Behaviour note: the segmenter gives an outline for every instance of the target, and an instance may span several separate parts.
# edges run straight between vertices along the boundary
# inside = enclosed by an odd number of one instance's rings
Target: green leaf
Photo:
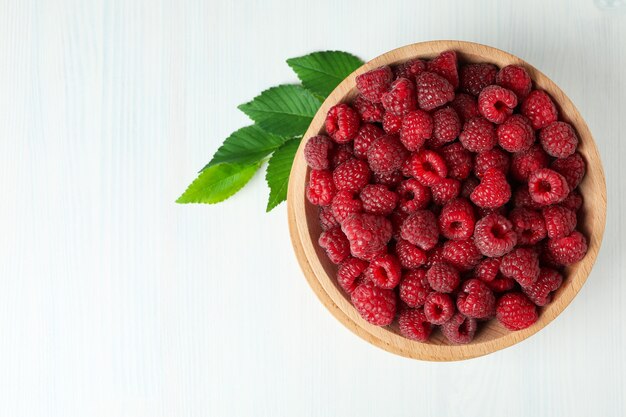
[[[273,154],[268,163],[266,174],[266,180],[270,189],[270,194],[266,211],[270,211],[279,204],[286,199],[288,186],[289,177],[295,154],[302,138],[296,138],[288,141]]]
[[[175,201],[178,203],[201,203],[214,204],[225,200],[241,189],[252,177],[259,167],[261,163],[247,164],[234,164],[224,163],[213,166],[202,171],[199,175],[181,196]]]
[[[265,131],[281,136],[293,137],[303,135],[321,104],[320,99],[299,85],[282,85],[266,90],[249,102],[237,107],[253,120]]]
[[[232,133],[224,142],[221,147],[217,150],[212,159],[203,169],[222,163],[252,164],[260,161],[282,145],[288,138],[277,136],[267,132],[254,125],[239,129]]]
[[[359,58],[349,53],[338,51],[322,51],[313,53],[304,56],[288,59],[287,63],[294,71],[305,87],[313,92],[325,97],[329,95],[340,82],[364,63]]]

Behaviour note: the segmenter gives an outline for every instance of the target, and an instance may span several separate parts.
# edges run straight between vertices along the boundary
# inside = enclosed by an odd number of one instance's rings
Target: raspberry
[[[491,282],[497,278],[499,274],[499,270],[501,263],[501,258],[485,258],[477,265],[474,271],[474,276],[478,279],[487,284]]]
[[[465,149],[461,143],[457,142],[446,146],[441,149],[441,154],[448,169],[448,176],[461,181],[466,179],[472,171],[473,167],[473,163],[472,154],[466,149]]]
[[[474,172],[477,178],[482,178],[486,171],[492,168],[495,168],[508,175],[510,164],[510,156],[499,148],[495,147],[495,148],[480,153],[476,155],[474,165]]]
[[[427,341],[432,331],[432,326],[428,321],[422,309],[406,309],[401,312],[398,318],[399,329],[402,336],[415,341],[423,342]]]
[[[395,288],[399,284],[401,277],[401,267],[397,258],[390,254],[382,254],[375,257],[370,263],[365,272],[365,276],[373,283],[380,288],[391,289]]]
[[[426,66],[425,62],[419,59],[414,59],[397,65],[394,69],[394,74],[396,78],[403,78],[414,79],[417,75],[425,70]]]
[[[336,189],[340,191],[347,191],[356,192],[360,191],[363,187],[369,183],[371,173],[367,163],[361,160],[353,158],[339,165],[333,172],[333,179]]]
[[[549,239],[546,247],[550,256],[557,264],[567,266],[575,263],[583,259],[588,249],[586,237],[578,231],[574,231],[569,236],[553,239]]]
[[[513,197],[513,206],[515,207],[524,208],[537,209],[541,208],[541,205],[535,202],[530,196],[527,185],[524,184],[518,187],[515,191]]]
[[[522,287],[530,287],[537,279],[540,271],[539,266],[539,262],[537,254],[533,249],[527,248],[517,248],[504,256],[499,269],[504,276],[515,279]]]
[[[328,169],[330,165],[329,157],[334,146],[332,141],[327,137],[323,135],[319,135],[310,138],[307,142],[304,149],[305,160],[309,166],[313,169],[319,170]]]
[[[396,206],[398,201],[398,197],[396,193],[390,190],[384,185],[373,184],[371,185],[366,185],[360,193],[360,198],[363,204],[363,210],[368,213],[382,215],[387,215],[391,213]]]
[[[334,219],[341,224],[345,219],[356,213],[360,213],[363,209],[363,204],[357,195],[352,191],[345,190],[341,191],[338,191],[334,197],[331,204],[331,208]]]
[[[495,213],[485,216],[476,223],[474,231],[474,241],[477,247],[482,254],[489,257],[500,257],[511,251],[517,243],[517,236],[510,221],[503,216]]]
[[[446,262],[443,255],[444,249],[442,244],[439,244],[434,248],[427,252],[427,259],[424,265],[425,268],[429,268],[433,266],[433,265],[437,263]]]
[[[401,183],[397,190],[396,190],[399,196],[399,208],[402,212],[409,213],[415,212],[417,210],[426,208],[431,203],[431,190],[427,187],[423,185],[416,179],[407,179]]]
[[[367,260],[371,259],[376,255],[386,250],[386,246],[392,235],[392,226],[390,221],[384,217],[368,214],[353,214],[343,222],[341,227],[347,238],[350,244],[350,249],[353,256]]]
[[[459,136],[459,139],[462,145],[468,150],[474,152],[479,152],[486,151],[493,148],[497,143],[497,138],[493,124],[484,118],[482,117],[475,117],[465,122],[463,129]]]
[[[499,276],[487,284],[489,288],[493,291],[497,293],[501,293],[506,292],[512,290],[516,286],[516,282],[514,279],[502,276]]]
[[[577,222],[576,213],[573,211],[561,205],[551,205],[542,209],[542,212],[547,232],[547,236],[551,239],[561,238],[570,235],[575,230]]]
[[[451,297],[447,294],[438,292],[431,292],[427,297],[423,308],[426,318],[431,324],[438,325],[444,324],[446,322],[451,319],[455,312],[455,307]]]
[[[536,307],[523,293],[517,292],[512,292],[504,295],[498,299],[496,307],[496,318],[506,328],[513,331],[525,329],[537,321],[538,315]]]
[[[415,110],[404,116],[400,133],[400,139],[403,144],[408,150],[413,152],[417,151],[422,147],[426,140],[431,137],[433,130],[433,119],[429,114],[422,110]]]
[[[567,196],[569,192],[569,187],[564,177],[560,174],[548,168],[544,168],[533,172],[529,178],[528,188],[531,198],[536,202],[543,205],[547,205],[557,203],[563,201]]]
[[[530,92],[532,87],[532,80],[527,72],[523,67],[516,65],[510,65],[501,69],[496,75],[496,82],[497,84],[514,92],[519,100],[524,100]]]
[[[352,147],[348,144],[344,144],[336,147],[332,154],[331,161],[331,168],[334,169],[345,162],[353,158],[353,152]]]
[[[435,204],[439,205],[443,205],[455,198],[459,195],[461,187],[460,181],[450,178],[442,179],[431,187],[432,197]]]
[[[351,295],[351,299],[352,303],[363,319],[374,325],[383,326],[391,324],[394,319],[396,311],[396,293],[392,290],[379,288],[370,283],[363,283],[354,290]]]
[[[531,174],[539,169],[546,168],[549,163],[549,157],[539,145],[534,145],[526,151],[513,154],[511,165],[511,173],[514,179],[524,182],[527,181]]]
[[[537,130],[547,126],[558,120],[558,113],[555,104],[546,92],[539,90],[533,90],[530,93],[522,103],[519,111],[530,120],[533,128]]]
[[[383,136],[374,141],[367,152],[367,159],[370,167],[375,173],[387,174],[400,169],[408,155],[408,153],[404,147],[400,142],[397,135],[386,135],[388,136]]]
[[[405,78],[399,78],[392,83],[388,91],[382,97],[382,103],[385,110],[399,116],[404,116],[417,108],[415,87],[412,81]]]
[[[432,186],[447,176],[447,167],[444,160],[437,152],[430,150],[424,150],[413,154],[406,162],[403,171],[406,176],[414,177],[421,183],[426,186]]]
[[[354,140],[353,149],[354,147],[354,155],[360,159],[367,160],[367,152],[374,141],[380,137],[384,136],[384,131],[376,125],[369,123],[364,123],[359,130]]]
[[[572,190],[566,199],[561,202],[561,205],[570,209],[576,212],[582,207],[583,202],[583,198],[577,190]]]
[[[417,95],[417,102],[420,108],[424,110],[429,111],[441,106],[454,99],[454,88],[446,79],[432,72],[422,72],[416,77]]]
[[[446,238],[453,240],[462,240],[469,239],[473,234],[475,222],[475,216],[473,206],[465,199],[461,198],[457,198],[445,204],[439,217],[438,221],[440,233]]]
[[[498,139],[498,144],[507,151],[513,153],[525,151],[529,149],[535,141],[535,134],[530,122],[524,115],[514,114],[507,119],[500,125],[498,127],[496,131]]]
[[[320,207],[319,214],[319,219],[322,230],[327,230],[336,226],[339,226],[339,223],[332,213],[331,207],[327,206],[325,207]]]
[[[464,123],[470,119],[481,115],[478,110],[478,104],[477,99],[467,94],[460,93],[456,95],[454,99],[451,103],[451,107],[455,109],[462,123]]]
[[[337,282],[346,293],[351,294],[356,288],[356,287],[362,283],[362,277],[365,270],[369,265],[367,261],[352,257],[347,257],[339,266],[337,273]]]
[[[458,310],[463,314],[468,317],[480,319],[490,317],[494,315],[496,302],[494,294],[485,283],[477,279],[469,279],[462,284],[461,291],[457,298],[456,303]]]
[[[467,239],[463,240],[450,240],[444,243],[443,248],[443,256],[444,260],[453,266],[463,271],[467,271],[473,269],[482,259],[482,255],[474,243],[473,239]]]
[[[358,131],[360,123],[360,118],[357,112],[348,105],[343,103],[331,107],[327,114],[325,125],[326,131],[335,142],[341,144],[350,142],[356,135]]]
[[[423,306],[427,296],[431,291],[426,275],[426,271],[423,269],[417,269],[406,272],[403,276],[399,286],[399,298],[408,306],[412,308]]]
[[[452,86],[455,90],[459,85],[459,76],[458,71],[457,56],[455,51],[446,51],[426,63],[427,72],[428,71],[435,73],[445,78]]]
[[[467,344],[473,340],[477,327],[477,323],[475,319],[466,317],[460,313],[457,313],[449,320],[441,326],[441,331],[448,341],[454,344]]]
[[[584,177],[586,172],[586,167],[585,162],[580,153],[577,152],[572,155],[565,158],[555,160],[551,165],[551,169],[564,176],[571,190],[575,189],[580,183]]]
[[[461,67],[460,76],[460,86],[461,90],[472,95],[477,96],[486,87],[495,83],[496,74],[498,70],[496,66],[491,64],[468,64]]]
[[[511,189],[504,173],[494,167],[484,173],[479,185],[471,192],[470,198],[473,203],[480,207],[487,208],[496,208],[501,206],[508,202],[511,196]]]
[[[555,291],[561,286],[563,279],[562,275],[556,270],[548,268],[541,268],[539,277],[533,285],[523,290],[527,297],[538,306],[544,306],[550,303],[552,298],[551,292]]]
[[[517,235],[519,245],[535,245],[545,238],[547,234],[543,216],[537,211],[529,208],[521,207],[517,207],[510,212],[509,219],[513,225],[513,229]]]
[[[401,229],[401,236],[402,238],[424,250],[430,250],[436,245],[439,235],[435,216],[431,211],[425,210],[417,210],[409,215],[402,224]]]
[[[342,231],[339,227],[336,227],[322,232],[318,241],[319,246],[325,249],[328,258],[335,264],[339,264],[350,255],[350,249],[348,240]]]
[[[358,113],[362,121],[367,122],[382,122],[383,118],[383,114],[385,113],[384,108],[381,103],[373,103],[366,99],[362,95],[358,95],[355,99],[352,104]]]
[[[450,293],[456,289],[460,282],[459,272],[452,266],[446,263],[443,262],[439,263],[435,263],[426,273],[429,285],[433,290],[444,293]]]
[[[447,107],[436,110],[433,114],[432,118],[433,122],[433,128],[432,137],[429,142],[430,147],[439,147],[445,144],[453,141],[459,136],[461,129],[461,123],[457,113],[452,107]]]
[[[402,175],[401,171],[395,171],[390,173],[378,173],[374,172],[373,177],[374,183],[384,185],[390,188],[394,188],[398,186],[404,180],[404,176]]]
[[[539,139],[545,151],[550,155],[557,158],[565,158],[573,154],[576,150],[578,143],[578,138],[573,128],[570,124],[564,122],[556,121],[545,127],[539,132]]]
[[[480,183],[478,179],[474,177],[470,177],[463,182],[461,190],[461,196],[469,199],[472,193]]]
[[[384,93],[386,93],[393,79],[393,75],[390,67],[384,66],[369,71],[356,77],[356,86],[360,93],[368,100],[374,103],[380,102]]]
[[[414,245],[403,239],[399,239],[396,244],[395,248],[395,252],[397,256],[402,267],[407,269],[411,269],[418,268],[426,262],[426,253],[422,250]]]
[[[483,89],[480,93],[478,100],[478,108],[480,113],[483,117],[491,122],[498,124],[502,123],[512,114],[514,109],[517,105],[517,97],[512,91],[496,85],[492,85]]]
[[[382,119],[382,123],[385,133],[390,134],[394,134],[399,133],[401,128],[402,122],[402,116],[397,116],[390,112],[385,112]]]
[[[309,180],[306,187],[306,197],[312,204],[320,206],[326,206],[330,204],[336,191],[333,181],[333,176],[331,172],[327,170],[311,170]]]

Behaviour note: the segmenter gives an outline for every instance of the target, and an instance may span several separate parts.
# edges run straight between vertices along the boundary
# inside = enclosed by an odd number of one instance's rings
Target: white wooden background
[[[410,416],[622,416],[626,414],[626,221],[626,2],[615,0],[512,1],[322,0],[311,1],[109,0],[0,0],[0,406],[0,417],[75,416]],[[585,287],[570,307],[545,330],[521,344],[489,356],[460,363],[424,363],[401,358],[368,345],[340,325],[319,303],[301,275],[289,242],[285,206],[265,215],[267,190],[261,174],[237,197],[218,206],[178,206],[174,201],[227,134],[248,122],[235,107],[273,84],[296,81],[284,59],[323,49],[347,50],[367,59],[401,45],[431,39],[460,39],[481,42],[510,51],[537,66],[561,86],[576,103],[596,137],[607,173],[609,204],[607,231],[599,259]]]

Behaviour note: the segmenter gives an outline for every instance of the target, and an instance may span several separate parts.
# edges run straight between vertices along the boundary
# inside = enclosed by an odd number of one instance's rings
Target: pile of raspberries
[[[383,66],[356,77],[358,95],[351,104],[341,103],[329,109],[325,123],[325,133],[309,138],[304,150],[310,173],[305,195],[310,203],[319,206],[319,220],[322,230],[318,243],[337,267],[337,284],[349,295],[355,308],[367,322],[381,326],[394,325],[405,338],[426,342],[437,325],[450,343],[463,344],[472,341],[479,323],[495,317],[506,329],[521,330],[538,321],[538,308],[547,305],[563,282],[562,267],[581,261],[587,251],[587,239],[577,228],[577,214],[584,202],[577,188],[587,171],[583,157],[576,151],[579,139],[573,126],[560,119],[556,105],[545,91],[534,89],[530,75],[522,66],[510,65],[503,68],[487,63],[459,65],[455,51],[446,51],[429,61],[415,59],[393,67]]]

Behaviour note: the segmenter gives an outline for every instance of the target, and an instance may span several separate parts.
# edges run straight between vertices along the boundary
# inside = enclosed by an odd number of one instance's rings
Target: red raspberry
[[[340,165],[349,160],[353,158],[353,151],[351,145],[347,144],[343,144],[336,147],[332,154],[331,161],[331,168],[336,169]]]
[[[505,277],[500,275],[491,282],[487,284],[490,289],[496,293],[501,293],[509,291],[513,289],[517,284],[515,280],[511,278]]]
[[[478,153],[475,158],[474,171],[477,178],[482,178],[486,171],[492,168],[495,168],[501,171],[506,175],[508,173],[510,165],[510,156],[499,148],[495,147],[493,149]]]
[[[418,59],[414,59],[397,65],[394,69],[394,74],[396,78],[403,78],[414,79],[417,75],[425,70],[426,66],[425,62]]]
[[[431,72],[422,72],[416,77],[417,95],[417,102],[420,108],[424,110],[429,111],[441,106],[454,99],[454,88],[446,79],[441,76]]]
[[[390,67],[384,66],[369,71],[356,77],[356,86],[360,93],[368,100],[374,103],[380,102],[384,93],[386,93],[393,79],[393,75]]]
[[[463,146],[470,151],[475,152],[480,152],[492,149],[497,143],[497,138],[493,124],[484,118],[482,117],[476,117],[466,121],[460,134],[459,139]]]
[[[477,97],[484,88],[495,83],[496,74],[498,70],[496,66],[491,64],[480,63],[478,64],[468,64],[461,67],[460,76],[460,84],[461,90]]]
[[[327,114],[325,125],[326,131],[335,142],[341,144],[350,142],[356,135],[358,131],[360,123],[360,118],[357,112],[348,105],[343,103],[331,107]]]
[[[475,117],[480,116],[478,109],[478,104],[477,99],[467,94],[460,93],[456,95],[454,99],[451,103],[451,107],[455,109],[462,123],[464,123],[469,120]]]
[[[503,292],[511,290],[516,285],[516,281],[511,278],[502,276],[499,270],[501,263],[501,258],[487,258],[480,262],[474,271],[474,274],[476,278],[482,281],[494,292]]]
[[[517,97],[512,91],[496,85],[492,85],[483,89],[480,94],[478,100],[478,106],[480,114],[486,119],[493,123],[500,124],[504,122],[513,112],[514,109],[517,105]]]
[[[529,179],[528,188],[531,198],[536,202],[543,205],[547,205],[557,203],[563,201],[567,196],[569,192],[569,187],[565,178],[560,174],[548,168],[543,168],[532,173]]]
[[[576,150],[578,143],[578,138],[575,131],[571,125],[564,122],[556,121],[545,127],[539,132],[539,139],[545,151],[550,155],[557,158],[565,158],[573,154]]]
[[[511,194],[511,189],[504,173],[495,168],[490,168],[483,176],[479,184],[472,192],[470,196],[471,201],[480,207],[487,208],[496,208],[502,206],[509,201]]]
[[[373,103],[371,102],[361,95],[358,95],[355,99],[352,104],[358,113],[362,121],[367,122],[382,122],[383,118],[383,114],[385,113],[384,108],[381,103]]]
[[[521,105],[520,112],[530,120],[533,128],[537,130],[547,126],[558,120],[558,113],[555,105],[550,96],[546,92],[539,90],[532,90]]]
[[[528,248],[516,248],[503,257],[500,267],[500,271],[504,276],[515,279],[522,287],[529,287],[537,280],[540,270],[538,257],[536,252],[532,249]]]
[[[367,152],[367,159],[370,167],[375,173],[387,174],[391,173],[401,168],[408,155],[408,152],[400,142],[397,135],[386,135],[388,136],[383,136],[374,141]]]
[[[471,238],[464,240],[450,240],[444,243],[443,250],[443,256],[446,262],[463,271],[467,271],[472,269],[484,258]]]
[[[384,217],[370,214],[355,214],[343,221],[341,228],[350,242],[350,249],[353,256],[363,259],[369,260],[386,250],[386,246],[392,235],[392,226],[390,221]]]
[[[489,257],[500,257],[511,251],[517,243],[517,236],[510,221],[503,216],[495,213],[484,217],[477,222],[474,231],[474,241],[477,247],[482,254]]]
[[[514,179],[524,182],[527,181],[531,174],[539,169],[546,168],[549,163],[549,157],[539,145],[534,145],[526,151],[515,153],[512,158],[511,169],[511,173]]]
[[[570,209],[576,212],[581,208],[583,203],[583,199],[581,195],[577,190],[572,190],[566,199],[561,202],[561,205]]]
[[[580,183],[584,177],[586,172],[586,167],[585,162],[580,153],[577,152],[570,156],[565,158],[555,160],[551,165],[551,169],[564,176],[571,190],[575,189]]]
[[[333,142],[327,137],[323,135],[319,135],[310,138],[307,142],[304,149],[305,160],[311,168],[319,170],[328,169],[330,165],[329,157],[334,146]]]
[[[405,309],[399,315],[398,320],[399,328],[401,335],[409,339],[421,342],[427,341],[432,331],[432,325],[428,322],[422,309]]]
[[[459,84],[459,80],[457,56],[455,51],[445,51],[430,61],[427,62],[426,66],[428,71],[435,73],[443,77],[451,84],[454,89],[458,88]]]
[[[417,108],[416,93],[413,82],[405,78],[399,78],[392,83],[388,91],[382,97],[382,103],[385,110],[399,116],[404,116]]]
[[[334,217],[340,224],[347,218],[353,214],[363,212],[363,206],[361,201],[358,196],[352,191],[344,190],[342,191],[338,191],[332,201],[331,206],[332,213]]]
[[[473,340],[477,327],[477,323],[475,319],[466,317],[460,313],[457,313],[449,320],[441,326],[441,331],[448,341],[454,344],[468,344]]]
[[[475,216],[473,206],[465,199],[461,198],[457,198],[445,204],[439,217],[438,223],[440,232],[445,238],[453,240],[462,240],[469,239],[473,234],[475,222]]]
[[[472,193],[480,183],[478,179],[474,177],[470,177],[463,182],[461,190],[461,196],[469,199]]]
[[[399,285],[399,293],[400,299],[410,307],[414,308],[423,306],[427,296],[431,291],[426,275],[426,271],[423,269],[415,269],[409,271],[404,274]]]
[[[496,301],[493,293],[485,283],[477,279],[469,279],[462,284],[461,291],[457,298],[456,304],[459,311],[466,316],[479,319],[486,318],[493,316],[495,312],[495,305]]]
[[[404,180],[404,176],[402,175],[401,171],[395,171],[391,173],[378,173],[374,172],[373,177],[374,183],[384,185],[390,188],[394,188],[400,185],[400,183]]]
[[[427,252],[427,259],[424,265],[425,268],[431,268],[434,264],[439,263],[445,262],[444,255],[443,257],[444,251],[443,245],[439,244],[434,248]]]
[[[365,270],[365,275],[368,279],[370,281],[380,288],[391,289],[395,288],[399,284],[401,277],[401,267],[397,258],[390,254],[382,254],[377,256],[370,262],[369,267]]]
[[[521,207],[517,207],[511,211],[509,218],[517,235],[519,245],[535,245],[546,237],[547,234],[543,217],[538,211],[529,208]]]
[[[518,187],[514,192],[513,197],[513,206],[517,208],[524,208],[537,209],[541,208],[541,205],[535,202],[530,196],[527,185],[523,184]]]
[[[402,224],[401,229],[401,236],[402,238],[424,250],[430,250],[436,245],[439,235],[435,216],[432,211],[424,210],[417,210],[409,215]]]
[[[437,152],[430,150],[423,150],[419,152],[412,154],[403,168],[403,173],[407,176],[416,178],[421,183],[426,186],[432,186],[447,176],[447,167],[444,160]]]
[[[431,292],[427,297],[423,309],[426,317],[429,322],[435,325],[441,325],[451,319],[455,312],[455,307],[451,297],[447,294],[438,292]]]
[[[363,273],[369,265],[367,261],[352,257],[347,257],[339,266],[337,273],[337,282],[346,293],[351,294],[362,281]]]
[[[360,191],[363,187],[369,183],[371,173],[367,163],[361,160],[353,158],[343,163],[336,168],[333,173],[333,179],[336,189],[340,191],[349,191],[356,192]]]
[[[472,154],[466,149],[458,141],[442,148],[441,151],[442,156],[448,169],[448,176],[461,181],[466,179],[472,171],[473,167],[473,161]]]
[[[444,178],[437,183],[432,186],[431,190],[434,203],[438,205],[443,205],[452,200],[456,198],[460,193],[461,188],[461,184],[458,180],[450,178]]]
[[[525,151],[531,147],[535,140],[535,134],[530,122],[525,116],[518,114],[514,114],[507,119],[500,125],[498,127],[496,131],[498,139],[498,144],[507,151],[513,153]]]
[[[306,197],[312,204],[320,206],[326,206],[331,203],[336,191],[333,180],[333,176],[331,172],[327,170],[311,170],[309,180],[306,187]]]
[[[432,115],[433,122],[433,128],[432,137],[429,142],[430,147],[439,147],[445,144],[453,141],[459,136],[461,129],[461,123],[457,113],[452,107],[447,107],[436,110]]]
[[[574,231],[569,236],[553,239],[549,239],[546,248],[551,258],[559,265],[570,265],[582,260],[587,252],[588,247],[586,238],[578,231]]]
[[[398,193],[400,201],[398,206],[401,211],[407,213],[411,213],[417,210],[426,208],[431,203],[431,190],[427,187],[423,185],[416,179],[407,179],[400,184],[396,191]]]
[[[552,299],[552,292],[557,290],[561,286],[563,279],[562,275],[556,270],[548,268],[541,268],[539,277],[535,283],[530,287],[523,289],[523,291],[531,301],[532,301],[538,306],[544,306],[550,303]]]
[[[459,272],[452,266],[444,262],[436,263],[425,273],[430,286],[433,290],[444,293],[450,293],[456,289],[460,282]]]
[[[429,114],[422,110],[415,110],[404,116],[400,133],[400,139],[403,144],[408,150],[413,152],[417,151],[422,147],[426,140],[431,137],[433,130],[433,119]]]
[[[367,160],[367,152],[374,141],[380,137],[384,136],[384,131],[376,125],[369,123],[363,123],[359,131],[354,139],[354,143],[353,147],[355,156],[360,159]]]
[[[548,237],[551,239],[561,238],[569,235],[576,229],[577,219],[575,212],[561,205],[551,205],[542,209],[542,212]]]
[[[379,288],[370,283],[363,283],[354,290],[351,295],[351,299],[352,303],[363,319],[374,325],[381,326],[385,326],[391,324],[394,319],[396,311],[396,293],[392,290]]]
[[[327,230],[334,227],[339,226],[339,223],[332,213],[331,207],[327,206],[325,207],[320,207],[319,214],[319,219],[322,230]]]
[[[530,92],[532,87],[532,81],[530,76],[523,67],[516,65],[510,65],[501,69],[496,75],[496,82],[497,84],[514,92],[519,100],[524,100]]]
[[[396,206],[398,201],[398,197],[396,193],[390,190],[384,185],[373,184],[371,185],[366,185],[360,193],[360,198],[363,203],[363,209],[365,212],[373,214],[386,215],[390,214]]]
[[[411,269],[418,268],[426,262],[426,253],[422,250],[416,246],[403,239],[399,239],[396,244],[395,248],[395,252],[397,256],[402,267],[407,269]]]
[[[382,123],[384,131],[388,134],[393,134],[400,133],[402,122],[402,116],[397,116],[390,112],[385,112],[383,116]]]
[[[504,295],[498,299],[496,307],[496,317],[498,321],[508,329],[513,331],[525,329],[537,321],[538,317],[537,308],[523,293],[517,292],[512,292]]]
[[[350,249],[348,240],[342,231],[340,227],[336,227],[322,232],[318,241],[319,246],[325,249],[328,258],[335,264],[339,264],[350,255]]]

